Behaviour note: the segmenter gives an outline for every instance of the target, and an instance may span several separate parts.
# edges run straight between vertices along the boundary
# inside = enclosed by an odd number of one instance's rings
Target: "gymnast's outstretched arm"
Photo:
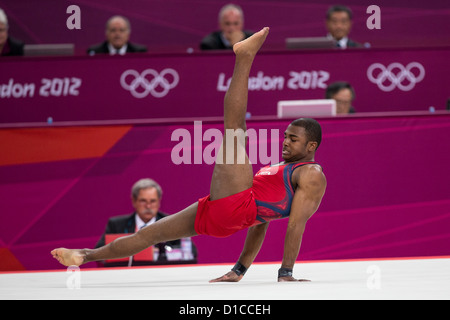
[[[211,283],[216,282],[236,282],[240,281],[243,277],[246,270],[250,267],[260,250],[264,240],[269,224],[268,222],[266,223],[260,224],[249,228],[247,234],[243,250],[238,261],[236,265],[240,265],[240,270],[231,271],[221,277],[214,279],[210,281]]]
[[[317,165],[308,165],[300,168],[294,171],[293,180],[298,181],[292,204],[288,225],[285,238],[284,253],[281,267],[279,271],[278,282],[292,281],[304,281],[293,278],[292,274],[293,268],[299,253],[303,236],[307,222],[317,210],[324,195],[327,183],[321,167]]]

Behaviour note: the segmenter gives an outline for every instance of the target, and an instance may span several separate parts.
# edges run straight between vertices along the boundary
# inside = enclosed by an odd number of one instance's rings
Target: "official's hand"
[[[211,283],[220,282],[239,282],[243,277],[243,275],[239,276],[233,271],[231,271],[221,277],[208,281]]]

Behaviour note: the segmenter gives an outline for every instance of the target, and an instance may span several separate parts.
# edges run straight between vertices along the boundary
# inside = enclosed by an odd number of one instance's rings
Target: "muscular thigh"
[[[235,130],[228,129],[225,133],[221,149],[218,154],[212,177],[210,191],[211,200],[215,200],[227,197],[245,190],[251,187],[253,182],[253,170],[246,151],[246,140],[245,131],[241,129]]]

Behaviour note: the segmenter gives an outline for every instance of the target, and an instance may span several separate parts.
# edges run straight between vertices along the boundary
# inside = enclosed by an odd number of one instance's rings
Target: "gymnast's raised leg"
[[[198,203],[194,204],[183,210],[142,229],[135,234],[117,239],[106,246],[96,249],[71,249],[61,248],[55,249],[50,253],[64,266],[79,265],[93,261],[122,258],[132,256],[150,246],[158,243],[197,235],[195,228],[195,221]],[[269,32],[269,28],[265,28],[242,42],[235,44],[234,49],[236,56],[235,67],[231,83],[224,100],[224,128],[232,130],[246,132],[245,116],[247,108],[248,80],[251,67],[256,54],[264,42]],[[211,181],[210,194],[212,200],[220,199],[244,191],[252,186],[253,176],[252,168],[245,151],[245,143],[238,139],[227,144],[226,134],[222,146],[223,158],[218,156]],[[230,160],[227,156],[227,148],[229,156],[229,146],[234,149],[234,157]],[[244,160],[242,164],[237,157],[244,152]]]
[[[211,180],[210,196],[212,200],[221,199],[239,193],[252,187],[253,181],[253,170],[248,158],[246,151],[246,117],[247,108],[249,75],[253,61],[257,53],[264,42],[269,32],[269,28],[266,27],[246,40],[236,43],[233,48],[236,55],[236,59],[232,79],[224,100],[224,126],[225,132],[221,150],[218,155]]]

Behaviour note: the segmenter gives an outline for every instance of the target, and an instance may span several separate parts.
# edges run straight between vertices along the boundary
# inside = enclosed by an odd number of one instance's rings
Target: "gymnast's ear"
[[[309,141],[307,145],[307,151],[310,152],[315,152],[318,147],[318,143],[315,141]]]

